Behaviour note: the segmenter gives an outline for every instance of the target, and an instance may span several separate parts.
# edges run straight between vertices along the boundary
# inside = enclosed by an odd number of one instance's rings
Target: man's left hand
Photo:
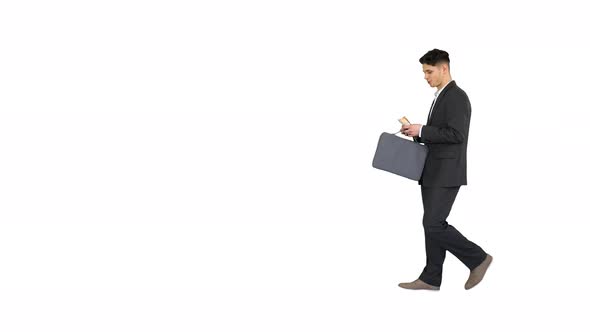
[[[402,128],[401,133],[409,137],[417,137],[419,136],[420,128],[423,126],[420,124],[413,124],[409,125],[403,125]]]

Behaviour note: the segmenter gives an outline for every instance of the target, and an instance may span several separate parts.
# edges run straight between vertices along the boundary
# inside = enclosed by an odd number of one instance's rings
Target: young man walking
[[[471,289],[482,280],[493,258],[480,247],[466,238],[455,228],[446,221],[461,185],[466,185],[467,146],[471,111],[471,106],[467,94],[451,79],[449,53],[434,48],[419,59],[424,73],[424,77],[430,86],[437,88],[426,125],[416,124],[402,126],[402,133],[427,146],[429,151],[420,181],[424,212],[423,219],[426,253],[426,265],[416,281],[398,284],[402,288],[416,290],[422,289],[431,290],[440,290],[443,267],[446,251],[450,252],[469,268],[470,274],[464,289]]]

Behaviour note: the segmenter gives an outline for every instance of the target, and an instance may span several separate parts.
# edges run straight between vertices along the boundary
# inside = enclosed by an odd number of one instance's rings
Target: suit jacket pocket
[[[432,157],[436,159],[453,159],[457,158],[457,156],[456,152],[452,151],[436,151],[435,153],[434,151]]]

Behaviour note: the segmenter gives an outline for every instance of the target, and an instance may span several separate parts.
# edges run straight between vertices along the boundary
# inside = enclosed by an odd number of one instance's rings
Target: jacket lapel
[[[448,91],[456,86],[456,82],[454,80],[450,82],[449,82],[447,86],[446,86],[438,97],[437,96],[436,102],[428,120],[427,121],[427,125],[431,125],[434,115],[440,107],[441,102],[444,97]]]

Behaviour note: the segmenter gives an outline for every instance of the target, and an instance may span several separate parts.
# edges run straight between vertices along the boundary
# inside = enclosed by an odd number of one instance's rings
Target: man
[[[402,133],[427,146],[429,151],[420,181],[424,212],[423,221],[426,249],[426,265],[418,279],[412,282],[398,284],[402,288],[416,290],[420,289],[439,290],[442,278],[442,272],[446,251],[450,252],[470,269],[470,274],[464,289],[470,289],[481,282],[493,258],[477,245],[466,238],[455,228],[447,223],[446,219],[450,212],[454,201],[461,185],[466,185],[466,157],[471,110],[470,102],[467,95],[451,78],[449,53],[441,50],[433,49],[420,58],[425,78],[430,86],[437,88],[426,125],[414,124],[402,126]]]

